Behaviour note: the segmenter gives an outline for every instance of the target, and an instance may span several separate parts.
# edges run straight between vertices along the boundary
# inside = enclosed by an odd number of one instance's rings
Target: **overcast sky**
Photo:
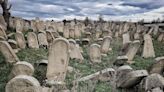
[[[36,17],[39,17],[43,19],[53,19],[57,20],[66,19],[77,18],[84,19],[86,15],[87,16],[92,19],[97,19],[97,18],[99,14],[103,15],[104,19],[113,20],[129,20],[131,19],[133,21],[139,20],[143,18],[146,20],[152,20],[159,17],[160,18],[164,17],[164,0],[9,0],[9,1],[12,5],[11,14],[14,16],[22,17],[25,18],[32,19]]]

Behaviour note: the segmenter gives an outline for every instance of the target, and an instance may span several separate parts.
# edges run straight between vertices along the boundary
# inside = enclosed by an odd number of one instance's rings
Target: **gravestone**
[[[101,45],[101,52],[106,54],[107,53],[108,53],[111,43],[112,39],[110,36],[107,36],[103,38],[103,43]]]
[[[122,36],[123,40],[123,45],[130,42],[130,36],[128,31],[126,34],[125,32]]]
[[[69,38],[69,26],[65,25],[67,26],[64,26],[63,31],[63,35],[65,38]]]
[[[48,44],[51,45],[54,39],[55,39],[51,31],[50,30],[46,30],[46,33]]]
[[[72,39],[69,40],[70,46],[70,57],[71,59],[75,59],[80,60],[81,63],[83,59],[84,59],[82,55],[78,44],[76,44],[76,41]]]
[[[71,38],[75,38],[75,30],[73,29],[69,29],[69,37]]]
[[[26,43],[23,33],[19,32],[16,32],[15,37],[16,40],[19,47],[19,48],[23,49],[26,48]]]
[[[37,37],[35,33],[33,32],[28,32],[27,37],[28,44],[29,48],[39,48]]]
[[[51,80],[56,81],[63,82],[65,79],[66,74],[69,60],[69,43],[67,39],[62,38],[58,38],[54,40],[49,50],[48,61],[47,73],[46,76],[49,81],[53,81]]]
[[[6,62],[13,63],[19,61],[19,60],[15,53],[14,52],[14,51],[11,47],[8,42],[4,41],[0,41],[0,50],[3,55],[4,55]]]
[[[77,26],[79,25],[75,25],[75,33],[74,31],[75,38],[80,38],[81,36],[81,31],[79,27]]]
[[[6,86],[5,90],[7,90],[4,92],[40,92],[40,84],[37,79],[36,79],[33,77],[25,75],[20,75],[18,76],[17,76],[9,81]]]
[[[147,35],[144,35],[144,46],[142,55],[144,58],[155,57],[155,53],[152,40],[151,36],[149,34],[145,34]]]
[[[40,47],[48,48],[48,44],[47,37],[45,32],[40,32],[38,35],[39,48]]]
[[[89,55],[91,62],[96,63],[100,63],[101,61],[101,55],[100,46],[97,44],[92,44],[89,49]]]
[[[130,42],[130,47],[129,45],[128,49],[126,53],[127,58],[128,56],[128,60],[129,64],[131,60],[132,61],[138,50],[140,46],[140,41],[138,40],[133,41],[131,44]]]
[[[23,61],[22,62],[18,62],[15,64],[14,65],[11,72],[11,78],[12,78],[19,75],[27,75],[32,76],[34,72],[34,68],[30,63]]]

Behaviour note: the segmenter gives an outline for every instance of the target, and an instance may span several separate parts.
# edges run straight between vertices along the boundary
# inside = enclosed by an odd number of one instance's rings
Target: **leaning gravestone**
[[[58,38],[54,40],[49,50],[48,63],[47,72],[46,76],[49,81],[58,81],[63,82],[65,79],[66,74],[69,60],[69,43],[67,39],[62,38]]]
[[[38,34],[38,36],[39,46],[44,47],[48,48],[46,47],[48,47],[48,43],[46,33],[42,32]]]
[[[20,75],[18,76],[17,76],[9,81],[6,86],[5,90],[7,90],[4,92],[40,92],[40,84],[37,79],[36,79],[33,77],[25,75]]]
[[[81,63],[83,59],[84,59],[82,55],[79,47],[77,43],[76,45],[76,41],[72,39],[69,40],[70,46],[70,57],[71,59],[75,59],[80,60]]]
[[[144,58],[155,57],[155,53],[152,40],[151,36],[149,34],[145,34],[147,35],[144,35],[144,46],[142,55]]]
[[[140,41],[138,40],[136,40],[132,42],[129,47],[127,51],[126,56],[128,57],[128,61],[130,64],[131,59],[132,61],[137,52],[140,46]]]
[[[9,44],[10,43],[8,43],[5,41],[0,41],[0,50],[4,56],[6,60],[6,62],[7,62],[11,63],[19,61],[19,59],[18,58]]]
[[[89,49],[89,53],[90,59],[93,63],[100,63],[101,61],[101,55],[100,46],[97,44],[92,44]]]
[[[26,43],[23,33],[19,32],[16,32],[15,37],[16,40],[19,47],[19,48],[23,49],[26,48]]]
[[[29,48],[39,48],[37,37],[35,33],[33,32],[29,32],[27,35],[27,39]]]
[[[106,54],[107,52],[108,54],[109,49],[112,39],[110,36],[106,36],[105,38],[104,36],[103,42],[101,46],[101,52]]]
[[[11,76],[12,78],[18,75],[27,75],[32,76],[34,72],[34,68],[30,63],[23,61],[22,62],[18,62],[15,64],[14,65],[11,72]]]
[[[46,34],[48,43],[49,45],[52,44],[53,40],[55,39],[51,31],[52,30],[46,30]]]

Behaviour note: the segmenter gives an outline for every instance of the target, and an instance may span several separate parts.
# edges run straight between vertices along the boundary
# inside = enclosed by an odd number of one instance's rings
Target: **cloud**
[[[11,10],[11,14],[14,16],[16,16],[31,19],[37,17],[39,17],[43,19],[53,19],[57,20],[74,18],[83,19],[87,16],[92,19],[97,19],[97,16],[100,14],[104,16],[104,18],[110,20],[110,19],[121,20],[127,20],[131,19],[138,20],[141,18],[145,18],[147,21],[149,17],[149,20],[156,18],[153,16],[159,17],[163,16],[164,10],[163,12],[164,1],[160,0],[139,0],[141,1],[135,0],[9,0],[9,1],[13,6]]]

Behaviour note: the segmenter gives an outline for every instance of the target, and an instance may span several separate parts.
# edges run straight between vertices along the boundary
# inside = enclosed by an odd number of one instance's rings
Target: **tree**
[[[9,19],[11,15],[9,10],[11,9],[12,5],[10,4],[8,4],[8,0],[0,0],[0,2],[3,12],[3,16],[5,21],[7,25],[7,28],[9,28]],[[8,6],[9,6],[9,7],[8,8]]]

